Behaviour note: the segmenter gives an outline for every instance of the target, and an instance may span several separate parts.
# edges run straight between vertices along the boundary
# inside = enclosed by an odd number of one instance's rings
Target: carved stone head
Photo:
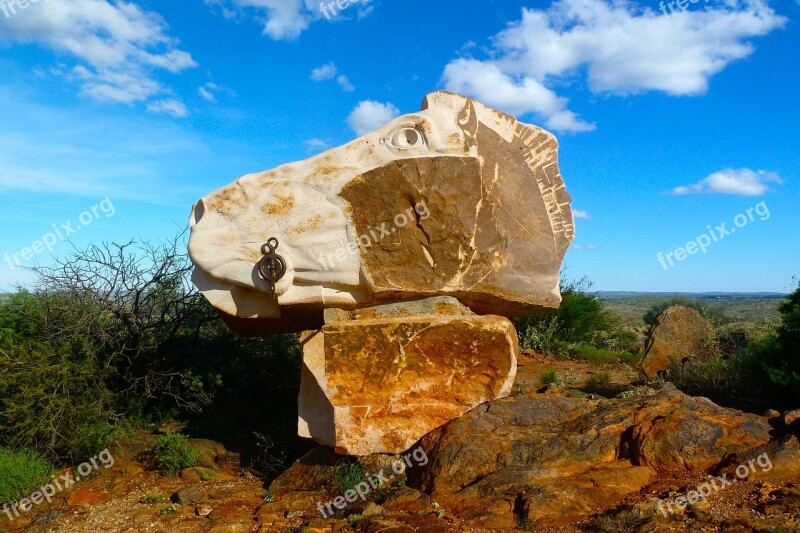
[[[556,138],[548,132],[456,94],[436,92],[426,96],[420,112],[401,116],[363,137],[309,159],[244,177],[200,199],[192,210],[189,252],[196,267],[193,281],[235,331],[251,335],[318,327],[324,307],[351,308],[439,295],[454,296],[476,312],[510,316],[559,306],[559,269],[575,232],[569,195],[558,170]],[[271,237],[280,241],[277,251],[285,260],[286,272],[271,295],[270,284],[259,275],[257,265],[262,258],[262,247]]]

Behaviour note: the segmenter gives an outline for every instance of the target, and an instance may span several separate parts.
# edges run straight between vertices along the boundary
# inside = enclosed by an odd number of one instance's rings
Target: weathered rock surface
[[[371,133],[348,144],[306,160],[242,178],[198,201],[192,212],[189,252],[196,266],[194,282],[235,331],[252,335],[320,328],[324,307],[354,308],[407,299],[440,295],[454,296],[477,312],[511,315],[559,306],[559,268],[575,232],[569,197],[558,169],[556,139],[552,134],[459,95],[437,91],[427,96],[420,112],[399,117]],[[262,257],[261,245],[274,236],[280,243],[277,251],[286,261],[287,271],[271,297],[268,283],[259,276],[256,266]]]
[[[713,332],[713,325],[696,310],[683,306],[672,306],[667,309],[659,316],[656,324],[649,333],[644,356],[641,364],[643,373],[650,379],[656,378],[659,373],[669,369],[674,360],[680,363],[686,359],[703,355],[706,350],[705,344]]]
[[[94,505],[108,501],[111,496],[105,491],[90,487],[81,487],[70,494],[67,500],[67,506]]]
[[[196,487],[188,487],[178,491],[172,495],[171,500],[175,503],[182,505],[199,504],[204,500],[204,496],[201,490]]]
[[[793,410],[785,413],[783,417],[783,421],[786,428],[793,429],[800,429],[800,409],[796,410]]]
[[[299,400],[299,434],[335,448],[338,453],[361,456],[379,453],[399,453],[407,450],[427,433],[458,417],[479,404],[510,394],[516,372],[518,348],[516,330],[507,318],[496,316],[475,316],[453,299],[439,299],[420,303],[415,306],[401,305],[380,306],[369,311],[371,318],[331,322],[316,332],[308,332],[302,337],[303,359],[301,390]],[[412,314],[421,307],[446,314]]]
[[[574,522],[603,509],[613,508],[629,494],[637,492],[648,485],[659,475],[705,472],[720,463],[726,456],[758,448],[770,440],[770,427],[764,418],[717,406],[707,399],[689,397],[667,384],[656,395],[626,399],[604,400],[538,395],[502,399],[479,407],[423,439],[422,444],[431,460],[426,467],[412,472],[412,482],[433,499],[476,526],[491,528],[511,528],[523,521],[537,527],[552,526]]]
[[[504,399],[476,409],[462,417],[470,420],[467,426],[454,422],[438,432],[431,451],[448,457],[462,473],[469,461],[485,461],[490,467],[470,468],[490,482],[457,474],[457,484],[440,464],[431,470],[452,486],[455,503],[442,497],[443,488],[431,495],[418,490],[427,469],[411,471],[408,488],[399,475],[324,519],[319,508],[344,495],[343,475],[357,465],[365,478],[375,479],[402,456],[378,455],[354,459],[336,455],[331,448],[318,447],[297,461],[264,491],[263,481],[246,474],[229,481],[212,480],[203,484],[202,502],[174,508],[168,501],[144,501],[143,495],[171,494],[187,486],[180,478],[163,476],[115,453],[115,466],[81,480],[79,485],[13,520],[0,512],[0,531],[25,533],[121,531],[217,532],[282,531],[373,533],[486,533],[490,531],[548,530],[563,533],[603,532],[796,531],[800,525],[800,445],[796,437],[785,435],[761,445],[765,419],[714,406],[706,400],[682,398],[667,386],[644,398],[601,400],[541,395]],[[658,449],[678,449],[686,461],[668,453],[662,463],[679,464],[675,470],[661,470],[658,461],[642,465],[629,458],[638,445],[631,445],[631,425],[648,427],[660,422],[673,424],[680,410],[696,412],[703,423],[689,415],[671,432],[650,434]],[[661,513],[658,503],[671,501],[706,482],[710,474],[734,479],[737,467],[757,459],[751,474],[720,490],[705,500],[669,515]],[[619,443],[616,459],[604,458],[588,469],[584,463],[598,452],[581,450],[595,446],[610,450],[615,437]],[[490,441],[498,455],[486,457],[474,455],[491,434],[512,440],[505,449]],[[690,472],[683,464],[707,465],[724,455],[711,469]],[[583,438],[570,432],[585,431],[594,420],[598,431]],[[454,447],[475,438],[478,444],[458,452]],[[719,451],[709,444],[714,434],[723,435]],[[70,497],[76,494],[90,499],[69,505]],[[472,484],[481,487],[477,495],[467,491]],[[548,450],[541,462],[536,456],[541,449]],[[465,502],[465,494],[484,504]],[[567,415],[546,413],[565,408]],[[124,448],[135,454],[139,445]],[[111,497],[93,498],[106,491]],[[708,434],[702,427],[717,428]]]

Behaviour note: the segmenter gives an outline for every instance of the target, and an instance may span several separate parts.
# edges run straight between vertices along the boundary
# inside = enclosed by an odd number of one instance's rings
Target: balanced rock
[[[649,379],[655,379],[660,373],[669,369],[673,362],[681,363],[688,359],[705,354],[708,350],[707,343],[713,332],[713,325],[696,310],[688,307],[677,305],[668,308],[659,316],[656,323],[650,330],[645,349],[645,354],[641,363],[642,370]]]
[[[324,308],[354,309],[389,302],[442,295],[454,296],[479,314],[492,313],[506,316],[557,308],[560,302],[559,273],[561,263],[575,232],[570,200],[557,166],[557,141],[551,133],[456,94],[436,92],[425,97],[421,112],[401,116],[357,140],[303,161],[243,177],[196,202],[192,212],[189,251],[195,265],[194,282],[236,333],[254,335],[321,328]],[[257,265],[268,251],[261,246],[274,238],[283,263],[274,285],[260,274]]]
[[[360,318],[350,319],[347,313],[326,315],[333,321],[335,316],[346,320],[329,322],[319,331],[305,333],[302,338],[303,354],[302,380],[299,401],[299,434],[335,448],[339,454],[364,456],[379,453],[394,454],[404,452],[426,434],[482,403],[506,396],[510,393],[516,373],[518,348],[516,331],[508,319],[494,315],[476,316],[452,298],[438,298],[417,303],[392,304],[355,312]],[[371,318],[360,317],[366,312]]]

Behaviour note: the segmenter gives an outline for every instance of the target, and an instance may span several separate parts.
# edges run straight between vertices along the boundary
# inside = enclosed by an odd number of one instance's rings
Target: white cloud
[[[223,16],[227,18],[234,18],[243,14],[249,10],[255,11],[255,18],[264,25],[263,33],[275,40],[294,40],[307,28],[315,17],[315,11],[311,0],[203,0],[206,5],[220,8]],[[320,11],[317,6],[316,12]]]
[[[340,75],[337,79],[337,83],[344,92],[352,92],[356,89],[345,75]]]
[[[400,111],[392,104],[367,100],[359,103],[353,110],[348,118],[348,123],[351,129],[359,136],[361,136],[372,131],[387,122],[400,115]]]
[[[320,82],[335,79],[337,83],[344,92],[352,92],[356,89],[349,80],[347,76],[343,74],[339,74],[338,68],[332,61],[319,67],[313,69],[310,77],[313,82]]]
[[[693,185],[675,187],[672,192],[677,195],[698,194],[727,194],[749,196],[759,196],[765,194],[768,190],[767,182],[780,183],[784,182],[777,173],[760,170],[754,171],[746,168],[738,169],[727,168],[713,173]]]
[[[274,40],[295,40],[315,21],[326,18],[323,14],[320,6],[323,2],[319,0],[203,0],[206,5],[219,9],[220,13],[227,19],[240,18],[246,16],[250,16],[264,25],[263,33]],[[359,20],[364,18],[372,12],[372,0],[349,0],[348,6],[341,12],[337,6],[335,13],[328,12],[328,17],[337,19],[345,16],[347,11],[358,3],[358,8],[355,12]],[[331,0],[325,0],[324,4],[329,5]]]
[[[67,70],[55,70],[57,74],[66,75],[78,80],[83,94],[98,100],[129,104],[145,101],[159,94],[169,92],[154,76],[155,71],[160,70],[177,73],[197,65],[189,53],[178,49],[178,41],[167,35],[167,25],[158,14],[144,10],[135,4],[123,1],[111,3],[105,0],[70,0],[29,5],[25,12],[4,20],[0,28],[0,40],[24,43],[34,42],[59,53],[66,53],[75,58],[76,64]]]
[[[311,75],[311,80],[318,82],[329,80],[334,78],[338,72],[338,68],[336,66],[333,62],[329,62],[319,67],[313,69]]]
[[[184,104],[178,100],[174,99],[162,99],[151,103],[147,106],[147,110],[154,113],[161,113],[170,115],[177,118],[181,118],[187,116],[188,112]]]
[[[263,33],[274,40],[295,40],[315,21],[324,17],[320,7],[321,0],[203,0],[206,5],[219,9],[221,14],[228,19],[250,16],[264,25]],[[363,7],[358,12],[359,17],[366,16],[370,11]],[[361,0],[361,4],[368,7],[371,0]],[[349,3],[353,5],[360,2],[354,0]]]
[[[229,95],[233,96],[234,95],[233,91],[224,87],[218,85],[213,82],[209,82],[204,85],[198,88],[198,92],[200,96],[204,99],[209,102],[216,102],[217,98],[216,93],[222,92]]]
[[[621,95],[657,90],[670,95],[698,95],[706,92],[710,78],[733,61],[747,57],[755,50],[749,39],[765,35],[786,23],[786,19],[777,15],[763,0],[730,1],[712,8],[698,6],[670,16],[630,2],[608,2],[604,0],[557,0],[547,10],[523,9],[521,20],[512,24],[493,39],[493,45],[486,60],[466,58],[455,59],[446,66],[442,77],[446,89],[478,98],[488,104],[517,115],[532,113],[541,117],[549,128],[564,131],[586,131],[594,128],[568,109],[568,100],[556,94],[555,89],[584,75],[590,92]]]
[[[581,121],[573,112],[567,110],[568,99],[558,96],[540,82],[530,78],[516,80],[504,72],[498,64],[470,59],[458,59],[447,65],[444,72],[447,90],[461,94],[472,96],[489,105],[515,115],[522,115],[534,112],[546,118],[546,127],[563,131],[591,131],[595,125]]]
[[[309,151],[321,151],[330,147],[329,143],[323,140],[317,138],[313,138],[304,141],[303,143]]]
[[[204,87],[199,87],[198,92],[202,98],[210,102],[216,102],[216,98],[214,94]]]
[[[574,244],[573,243],[572,248],[578,251],[594,251],[599,250],[599,246],[592,244],[586,245]]]
[[[587,219],[587,220],[591,218],[587,210],[580,210],[574,209],[572,210],[574,218],[581,219]]]

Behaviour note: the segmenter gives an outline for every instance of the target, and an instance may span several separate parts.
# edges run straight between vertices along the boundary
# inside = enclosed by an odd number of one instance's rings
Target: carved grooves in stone
[[[557,157],[558,144],[553,136],[540,129],[518,122],[516,134],[528,148],[525,159],[536,179],[546,206],[554,235],[558,243],[558,250],[561,255],[565,252],[575,234],[573,217],[570,206],[571,197],[566,191],[562,177],[558,168]]]

